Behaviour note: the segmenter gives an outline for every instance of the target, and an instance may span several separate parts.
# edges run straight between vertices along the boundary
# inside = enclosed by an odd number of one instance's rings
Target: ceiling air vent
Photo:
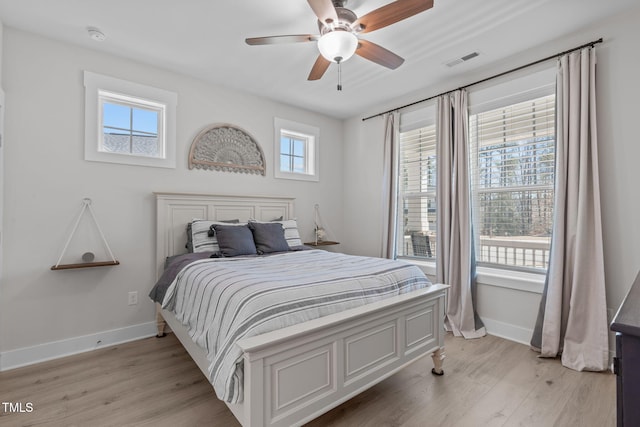
[[[458,58],[454,59],[445,63],[448,67],[453,67],[463,62],[465,62],[469,60],[478,56],[479,56],[479,52],[473,52]]]

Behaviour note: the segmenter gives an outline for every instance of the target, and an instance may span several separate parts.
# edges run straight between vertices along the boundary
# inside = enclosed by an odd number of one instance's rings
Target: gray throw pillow
[[[238,226],[213,224],[221,256],[230,257],[244,255],[253,255],[257,253],[251,230],[246,225]]]
[[[252,232],[257,252],[261,254],[277,252],[285,252],[290,249],[286,239],[285,238],[285,230],[281,223],[276,222],[270,223],[249,222],[248,225]]]

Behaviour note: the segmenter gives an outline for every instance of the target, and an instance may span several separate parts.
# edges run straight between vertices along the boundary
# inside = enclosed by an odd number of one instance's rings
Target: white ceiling
[[[337,67],[333,64],[320,81],[306,81],[318,53],[315,42],[283,45],[247,46],[244,38],[273,35],[318,33],[316,18],[305,0],[26,0],[0,0],[0,18],[5,25],[89,48],[122,56],[195,77],[216,84],[224,85],[339,118],[347,118],[364,112],[418,88],[435,85],[452,78],[584,28],[602,19],[638,5],[637,0],[436,0],[434,8],[391,26],[361,36],[390,50],[407,59],[401,67],[392,71],[357,56],[342,64],[343,92],[336,91]],[[345,6],[360,16],[392,0],[348,0]],[[451,69],[443,64],[474,51],[480,52],[479,57]],[[87,27],[99,27],[108,39],[96,43],[88,37]]]

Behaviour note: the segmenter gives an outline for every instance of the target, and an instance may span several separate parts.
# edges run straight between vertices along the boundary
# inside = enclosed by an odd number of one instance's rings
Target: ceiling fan
[[[308,0],[309,5],[318,18],[319,34],[287,35],[247,38],[246,43],[250,45],[262,45],[305,42],[317,41],[318,48],[320,53],[308,76],[308,80],[317,80],[322,77],[332,62],[340,64],[350,58],[354,53],[364,58],[391,69],[396,69],[404,62],[403,58],[388,50],[372,42],[359,38],[359,35],[380,29],[410,17],[433,7],[434,0],[397,0],[370,12],[359,18],[354,12],[344,7],[346,0]],[[342,90],[339,82],[337,90]]]

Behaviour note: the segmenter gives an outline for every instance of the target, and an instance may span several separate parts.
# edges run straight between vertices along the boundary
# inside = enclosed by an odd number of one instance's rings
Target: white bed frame
[[[446,285],[436,284],[427,289],[416,291],[350,310],[239,341],[238,345],[244,351],[244,399],[241,404],[226,404],[244,427],[283,426],[299,426],[315,418],[390,376],[418,358],[431,354],[434,362],[433,374],[442,375],[442,363],[444,359],[444,329],[443,325]],[[186,224],[194,218],[217,220],[237,219],[245,221],[251,218],[268,221],[279,217],[294,218],[294,199],[282,197],[249,197],[191,194],[155,193],[157,205],[157,259],[158,275],[163,271],[165,257],[186,252]],[[191,340],[186,330],[169,311],[158,309],[158,335],[164,335],[165,320],[204,374],[208,377],[208,362],[205,352]]]

